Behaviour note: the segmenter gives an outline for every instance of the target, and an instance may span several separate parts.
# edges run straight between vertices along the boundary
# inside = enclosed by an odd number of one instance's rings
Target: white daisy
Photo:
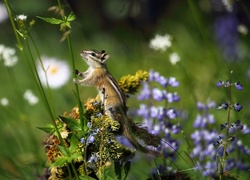
[[[247,35],[248,33],[248,29],[246,25],[242,24],[240,24],[237,28],[238,32],[242,34],[243,35]]]
[[[26,99],[29,103],[30,105],[34,105],[38,103],[39,101],[38,97],[34,95],[32,91],[29,89],[25,91],[24,95],[24,99]]]
[[[42,57],[42,61],[43,67],[40,62],[38,63],[37,68],[38,74],[40,78],[42,84],[45,86],[49,85],[50,88],[54,89],[62,87],[68,81],[70,77],[71,73],[70,67],[68,65],[65,61],[61,61],[54,58]]]
[[[0,2],[0,23],[4,22],[8,17],[8,13],[4,4]]]
[[[7,98],[4,98],[0,99],[0,104],[3,106],[8,106],[9,104],[9,100]]]
[[[178,62],[180,61],[180,59],[179,55],[175,52],[174,52],[169,55],[169,59],[171,64],[174,65]]]
[[[222,2],[225,7],[227,11],[232,12],[233,8],[234,0],[222,0]]]
[[[166,34],[163,36],[162,36],[158,34],[156,34],[153,40],[152,38],[149,44],[149,47],[155,50],[160,50],[164,51],[168,49],[167,48],[171,47],[172,43],[171,40],[172,39],[170,35]]]
[[[13,67],[18,61],[18,59],[16,55],[14,54],[16,54],[16,50],[12,48],[8,47],[3,46],[5,45],[0,45],[0,60],[3,60],[4,61],[4,65],[8,67]]]

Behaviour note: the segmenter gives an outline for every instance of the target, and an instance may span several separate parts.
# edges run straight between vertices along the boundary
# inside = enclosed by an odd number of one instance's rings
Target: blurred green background
[[[242,24],[249,28],[249,1],[238,1],[236,12],[228,13],[222,4],[207,0],[188,1],[176,0],[96,0],[68,0],[70,5],[77,18],[72,24],[71,35],[74,55],[77,69],[83,71],[88,67],[82,60],[79,54],[82,49],[92,49],[105,50],[112,56],[108,61],[108,68],[116,79],[128,74],[133,74],[140,69],[146,70],[153,69],[167,77],[174,76],[180,83],[180,87],[176,89],[181,97],[181,102],[173,105],[187,113],[186,121],[181,121],[184,131],[188,134],[193,131],[192,123],[197,113],[196,101],[205,102],[210,98],[218,103],[225,101],[227,97],[226,92],[215,87],[215,83],[219,80],[228,80],[229,72],[233,70],[233,81],[240,81],[244,88],[242,92],[233,91],[233,99],[241,103],[244,107],[241,113],[234,118],[241,118],[244,123],[249,125],[249,109],[250,101],[249,94],[250,83],[249,34],[243,35],[237,31],[228,34],[218,29],[218,19],[231,15],[237,20],[236,26]],[[35,173],[40,173],[46,161],[45,152],[42,142],[46,135],[45,133],[36,128],[51,123],[49,116],[42,101],[32,107],[23,98],[24,90],[31,89],[35,95],[39,96],[38,90],[30,77],[26,65],[16,47],[16,40],[10,23],[8,19],[0,23],[0,44],[17,49],[19,61],[12,69],[6,68],[0,60],[0,99],[4,97],[9,98],[9,105],[5,107],[1,106],[0,111],[0,165],[3,178],[9,177],[5,174],[12,174],[16,176],[29,178]],[[50,17],[58,17],[52,12],[48,11],[48,8],[57,4],[55,0],[24,0],[20,1],[10,0],[9,2],[15,13],[27,15],[29,20],[33,19],[37,21],[30,31],[40,52],[39,54],[64,60],[70,65],[70,56],[66,42],[60,42],[62,35],[58,26],[48,24],[35,16]],[[71,80],[61,88],[52,90],[55,115],[61,115],[78,104],[73,92],[74,86]],[[156,51],[149,48],[150,39],[154,38],[155,34],[168,34],[172,36],[172,46],[166,51]],[[96,93],[95,89],[90,87],[80,87],[81,97],[85,100],[89,97],[95,97]],[[224,53],[225,49],[222,42],[234,37],[235,44],[231,48],[237,49],[236,56],[233,50],[228,50],[229,55]],[[169,55],[173,52],[177,52],[181,58],[177,65],[172,65],[169,61]],[[225,122],[226,116],[224,112],[213,111],[219,124]],[[138,104],[136,97],[131,97],[128,102],[130,107],[137,108]],[[65,4],[65,14],[71,12]],[[249,144],[249,137],[244,137]],[[229,47],[232,40],[228,40]],[[228,27],[225,32],[230,32]],[[15,83],[12,78],[16,79]]]

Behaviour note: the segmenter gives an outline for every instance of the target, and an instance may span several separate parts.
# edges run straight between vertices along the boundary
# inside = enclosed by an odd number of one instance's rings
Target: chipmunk
[[[127,110],[126,103],[126,96],[122,90],[119,86],[117,82],[109,72],[106,66],[106,61],[110,56],[104,50],[100,51],[92,50],[83,50],[80,54],[84,60],[85,60],[89,67],[86,72],[82,72],[75,70],[76,74],[84,79],[81,80],[74,78],[73,81],[76,84],[87,86],[92,86],[96,87],[99,93],[102,102],[104,106],[104,111],[106,115],[110,118],[117,121],[121,124],[122,134],[127,137],[131,144],[138,150],[144,153],[150,154],[156,156],[162,156],[161,152],[150,150],[140,144],[137,140],[131,126],[132,122],[128,120],[128,118],[126,114]],[[155,135],[149,134],[153,137]]]

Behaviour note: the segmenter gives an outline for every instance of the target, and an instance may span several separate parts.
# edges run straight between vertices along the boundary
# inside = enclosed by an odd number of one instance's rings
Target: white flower
[[[162,36],[158,34],[156,34],[156,35],[153,40],[152,38],[149,44],[149,47],[155,50],[163,50],[163,51],[167,50],[167,48],[171,47],[172,44],[171,39],[172,39],[170,35],[166,34],[167,35]]]
[[[43,66],[39,63],[37,67],[38,74],[40,78],[42,84],[45,86],[49,85],[50,88],[55,89],[60,87],[64,85],[69,80],[71,73],[71,72],[70,68],[66,62],[58,60],[54,58],[42,57],[42,62]]]
[[[174,65],[178,62],[180,61],[180,59],[179,55],[175,52],[174,52],[169,55],[169,59],[171,64]]]
[[[238,32],[242,34],[243,35],[247,35],[248,34],[248,30],[247,26],[243,25],[245,24],[240,24],[237,28]]]
[[[4,51],[5,47],[4,45],[0,44],[0,60],[2,60],[2,58],[1,57]]]
[[[24,95],[24,99],[26,99],[29,103],[30,105],[34,105],[38,103],[39,101],[38,97],[34,95],[32,91],[29,89],[25,91]]]
[[[8,17],[8,13],[4,4],[0,2],[0,23],[4,22]]]
[[[16,19],[22,21],[26,21],[27,17],[26,15],[20,14],[22,15],[18,15],[17,14]]]
[[[233,8],[233,6],[234,0],[222,0],[222,2],[225,7],[227,11],[232,12]]]
[[[15,49],[8,47],[3,46],[5,45],[0,45],[0,60],[3,60],[4,61],[4,65],[8,67],[13,67],[18,61],[18,59],[16,55],[15,56],[16,51]]]
[[[0,104],[3,106],[8,106],[9,104],[9,100],[7,98],[3,98],[0,100]]]

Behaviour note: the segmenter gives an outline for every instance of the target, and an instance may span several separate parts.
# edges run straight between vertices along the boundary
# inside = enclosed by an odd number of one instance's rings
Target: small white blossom
[[[163,36],[162,36],[158,34],[156,34],[156,35],[153,40],[152,38],[149,44],[149,47],[155,50],[160,50],[164,51],[168,49],[167,48],[171,47],[172,44],[171,39],[172,39],[170,35],[166,34]]]
[[[174,52],[169,55],[169,59],[171,64],[174,65],[178,62],[180,61],[180,59],[179,55],[175,52]]]
[[[14,54],[16,54],[16,50],[12,48],[8,47],[3,46],[5,45],[0,45],[0,60],[3,60],[4,61],[4,65],[8,67],[13,67],[18,61],[18,59],[16,55]]]
[[[4,45],[0,44],[0,60],[2,60],[2,57],[1,57],[4,51],[5,47]]]
[[[41,82],[44,86],[48,86],[46,85],[48,84],[50,88],[54,89],[62,87],[69,79],[71,74],[70,68],[66,62],[58,60],[54,58],[42,57],[42,61],[43,67],[39,62],[37,66],[38,75],[39,75]]]
[[[233,8],[233,6],[234,0],[222,0],[222,2],[225,7],[227,11],[232,12]]]
[[[17,14],[16,19],[22,21],[26,21],[27,17],[26,15],[20,14],[22,15],[18,15]]]
[[[8,13],[4,4],[0,2],[0,23],[4,22],[8,17]]]
[[[243,25],[245,24],[240,24],[237,28],[238,32],[242,34],[243,35],[247,35],[248,34],[248,30],[247,26]]]
[[[64,139],[66,139],[68,137],[69,133],[67,130],[63,130],[65,131],[60,132],[61,137]]]
[[[27,100],[30,105],[34,105],[38,103],[39,101],[38,97],[34,95],[32,91],[28,89],[28,90],[25,91],[24,95],[24,99]]]
[[[0,100],[0,104],[3,106],[8,106],[9,104],[9,100],[7,98],[3,98]]]

